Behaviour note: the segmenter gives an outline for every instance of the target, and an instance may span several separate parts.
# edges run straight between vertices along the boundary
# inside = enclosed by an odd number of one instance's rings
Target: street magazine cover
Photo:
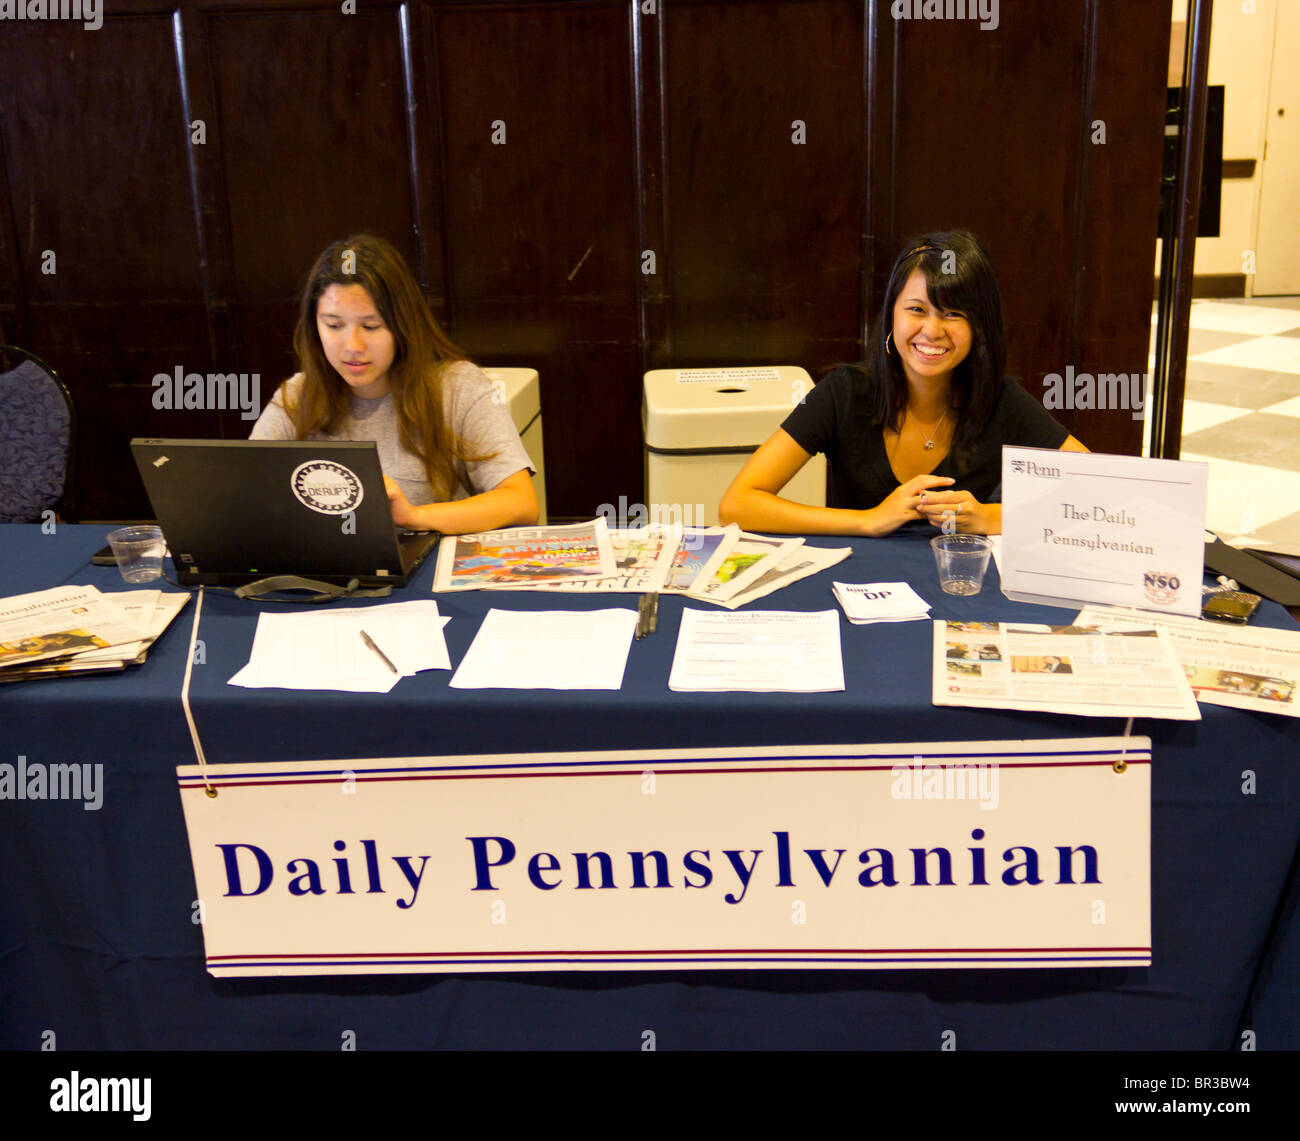
[[[440,540],[433,588],[435,592],[487,588],[529,588],[546,583],[606,578],[615,574],[615,563],[605,518],[597,517],[594,521],[564,526],[524,527],[456,536],[448,534]]]

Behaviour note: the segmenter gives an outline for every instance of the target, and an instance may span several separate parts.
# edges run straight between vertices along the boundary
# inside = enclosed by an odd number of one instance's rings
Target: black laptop
[[[399,531],[393,524],[375,442],[136,439],[130,444],[154,512],[162,528],[181,585],[241,586],[270,576],[291,575],[339,585],[356,579],[362,586],[404,585],[437,542],[437,533]]]

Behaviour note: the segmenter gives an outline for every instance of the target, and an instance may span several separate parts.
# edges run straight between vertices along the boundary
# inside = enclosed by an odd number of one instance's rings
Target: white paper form
[[[627,607],[594,611],[521,611],[490,609],[449,685],[456,688],[562,689],[620,689],[637,622],[637,612]]]
[[[819,692],[841,691],[845,689],[841,654],[838,612],[712,612],[684,609],[668,687],[674,691]]]
[[[276,688],[362,692],[387,692],[403,677],[427,669],[451,669],[442,629],[450,619],[439,615],[436,601],[429,600],[304,613],[266,613],[260,614],[249,663],[229,680],[229,684],[252,688]],[[399,672],[395,673],[362,637],[364,630]]]

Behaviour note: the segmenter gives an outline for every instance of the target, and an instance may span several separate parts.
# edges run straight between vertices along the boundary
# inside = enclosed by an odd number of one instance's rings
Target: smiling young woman
[[[872,326],[867,360],[831,371],[750,459],[722,498],[720,518],[755,531],[883,536],[913,522],[963,532],[992,534],[1001,532],[1001,503],[989,502],[999,489],[1003,444],[1082,451],[1087,450],[1012,378],[1005,376],[1005,344],[1000,296],[987,252],[969,231],[927,234],[906,243],[892,270],[881,311]],[[780,498],[780,490],[818,451],[826,454],[830,473],[829,507],[815,507]]]
[[[395,248],[379,237],[358,235],[330,245],[316,260],[304,289],[294,341],[301,371],[282,385],[253,428],[251,439],[376,440],[394,523],[413,529],[460,533],[537,522],[538,505],[531,481],[532,465],[504,404],[497,399],[488,380],[447,338],[431,314],[407,265]]]

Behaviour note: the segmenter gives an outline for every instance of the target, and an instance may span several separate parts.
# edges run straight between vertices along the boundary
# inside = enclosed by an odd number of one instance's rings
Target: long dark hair
[[[435,321],[404,258],[387,240],[362,233],[331,244],[316,260],[303,291],[293,342],[304,380],[288,411],[300,440],[339,429],[349,412],[349,388],[326,358],[316,325],[319,298],[331,285],[360,285],[367,291],[394,340],[394,360],[386,375],[396,410],[401,443],[407,451],[421,458],[430,484],[439,500],[451,498],[458,483],[454,460],[474,461],[489,458],[471,454],[447,422],[443,401],[443,372],[447,365],[465,358]]]
[[[895,304],[910,275],[918,268],[923,272],[930,301],[937,308],[958,310],[965,314],[972,331],[972,347],[967,357],[954,369],[949,400],[956,417],[951,449],[958,471],[965,469],[975,444],[989,423],[1004,382],[1006,354],[1004,324],[1000,295],[989,255],[979,239],[967,230],[928,233],[908,240],[894,263],[881,309],[872,324],[865,359],[855,367],[866,379],[870,425],[901,431],[908,403],[907,381],[896,349],[886,346],[886,335],[892,331]]]

